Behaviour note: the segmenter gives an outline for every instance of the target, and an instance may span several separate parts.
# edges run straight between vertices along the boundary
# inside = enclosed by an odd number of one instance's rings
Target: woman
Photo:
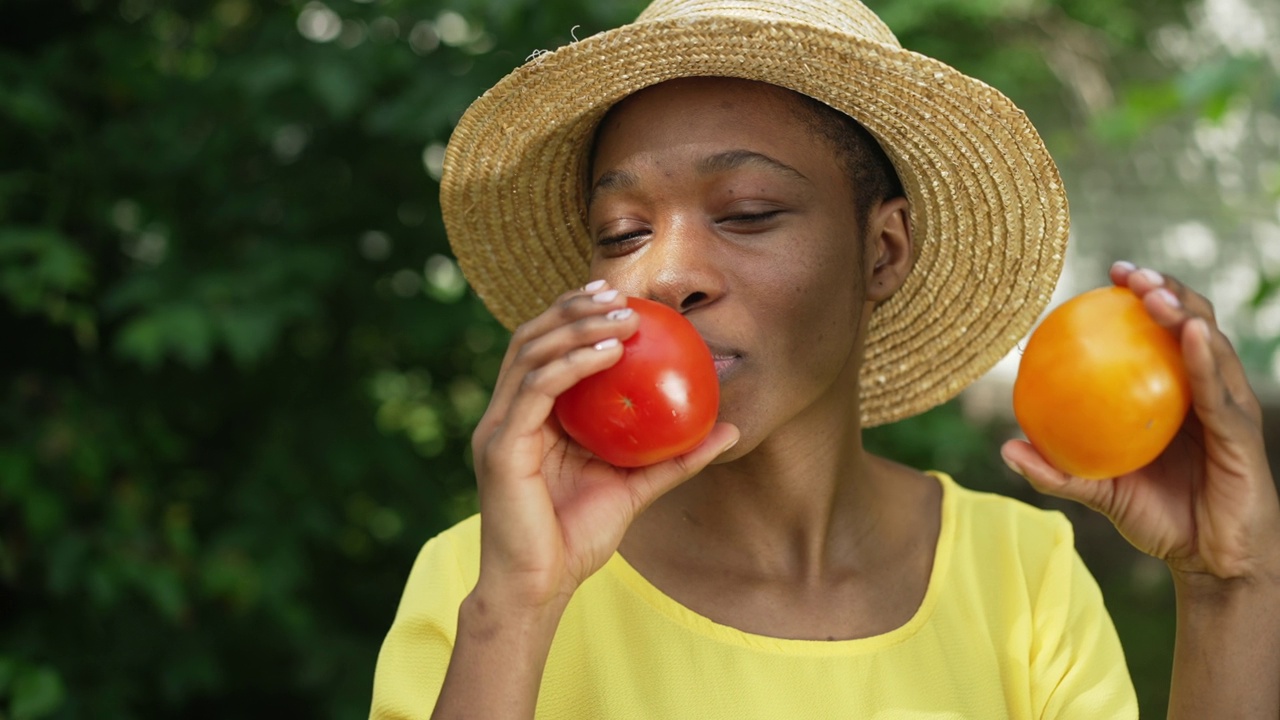
[[[442,194],[451,240],[470,281],[499,318],[516,329],[490,405],[473,438],[482,513],[426,544],[378,663],[374,717],[1089,717],[1136,717],[1136,704],[1114,629],[1061,516],[961,488],[944,475],[921,473],[863,451],[861,428],[909,416],[951,397],[1008,351],[1043,308],[1057,276],[1066,237],[1066,205],[1055,170],[1034,130],[1004,97],[951,69],[903,50],[867,8],[851,2],[658,2],[634,24],[533,60],[475,103],[451,140]],[[1169,563],[1180,603],[1171,717],[1275,717],[1280,708],[1280,506],[1264,455],[1257,404],[1204,299],[1158,273],[1118,264],[1111,279],[1141,295],[1151,315],[1180,336],[1195,395],[1194,417],[1163,458],[1141,472],[1100,483],[1064,477],[1023,442],[1004,447],[1005,460],[1043,492],[1079,500],[1107,514],[1132,543]],[[676,460],[632,471],[612,468],[566,438],[550,414],[556,395],[616,361],[638,320],[625,309],[625,296],[649,297],[682,311],[713,349],[721,384],[720,421],[702,445]]]

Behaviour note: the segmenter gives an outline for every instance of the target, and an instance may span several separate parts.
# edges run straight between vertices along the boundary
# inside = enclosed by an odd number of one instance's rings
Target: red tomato
[[[568,435],[603,460],[618,467],[640,467],[670,459],[691,450],[709,434],[718,416],[719,383],[712,355],[696,329],[680,313],[660,303],[629,297],[626,304],[640,316],[639,330],[623,343],[623,355],[617,364],[582,380],[557,399],[553,411]]]
[[[1109,478],[1135,471],[1157,459],[1181,427],[1190,404],[1190,390],[1177,337],[1151,319],[1138,296],[1126,288],[1111,287],[1089,291],[1061,305],[1046,317],[1027,342],[1013,390],[1013,411],[1028,440],[1053,466],[1069,474],[1088,479]]]

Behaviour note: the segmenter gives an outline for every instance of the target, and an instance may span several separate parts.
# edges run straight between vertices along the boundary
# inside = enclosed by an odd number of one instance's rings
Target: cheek
[[[772,287],[778,302],[771,327],[785,335],[784,347],[789,358],[789,365],[809,368],[805,374],[827,379],[847,362],[857,343],[857,336],[862,309],[860,285],[856,267],[848,257],[830,257],[819,263],[792,263],[793,272],[785,272],[786,278],[776,278],[774,283],[761,283],[758,287]]]

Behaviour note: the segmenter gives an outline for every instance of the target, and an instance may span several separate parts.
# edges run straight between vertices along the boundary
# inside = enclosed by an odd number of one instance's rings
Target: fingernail
[[[1114,262],[1112,268],[1122,270],[1126,272],[1134,272],[1138,267],[1132,262],[1124,260]]]
[[[592,296],[592,301],[603,304],[611,302],[617,298],[619,293],[615,288],[597,293]]]
[[[606,280],[593,280],[581,288],[584,292],[593,293],[604,288],[606,284]]]
[[[617,338],[609,338],[598,342],[593,347],[595,350],[600,351],[616,347],[621,343]]]
[[[609,312],[606,316],[607,319],[613,321],[619,321],[625,319],[633,314],[633,310],[630,308],[621,308]]]
[[[1144,268],[1136,271],[1136,274],[1154,286],[1160,286],[1164,284],[1164,279],[1161,274],[1153,270]]]
[[[1173,308],[1180,308],[1181,305],[1178,299],[1172,292],[1165,288],[1161,288],[1153,292],[1161,302]]]

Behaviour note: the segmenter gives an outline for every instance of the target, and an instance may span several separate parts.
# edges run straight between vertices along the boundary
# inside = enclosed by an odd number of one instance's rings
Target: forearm
[[[463,601],[459,611],[457,640],[432,718],[436,720],[454,720],[462,718],[481,718],[496,720],[533,719],[542,676],[555,632],[563,612],[563,606],[514,612],[474,592]]]
[[[1211,582],[1185,578],[1175,580],[1177,603],[1177,628],[1168,718],[1172,720],[1218,718],[1275,720],[1280,717],[1280,578]]]

